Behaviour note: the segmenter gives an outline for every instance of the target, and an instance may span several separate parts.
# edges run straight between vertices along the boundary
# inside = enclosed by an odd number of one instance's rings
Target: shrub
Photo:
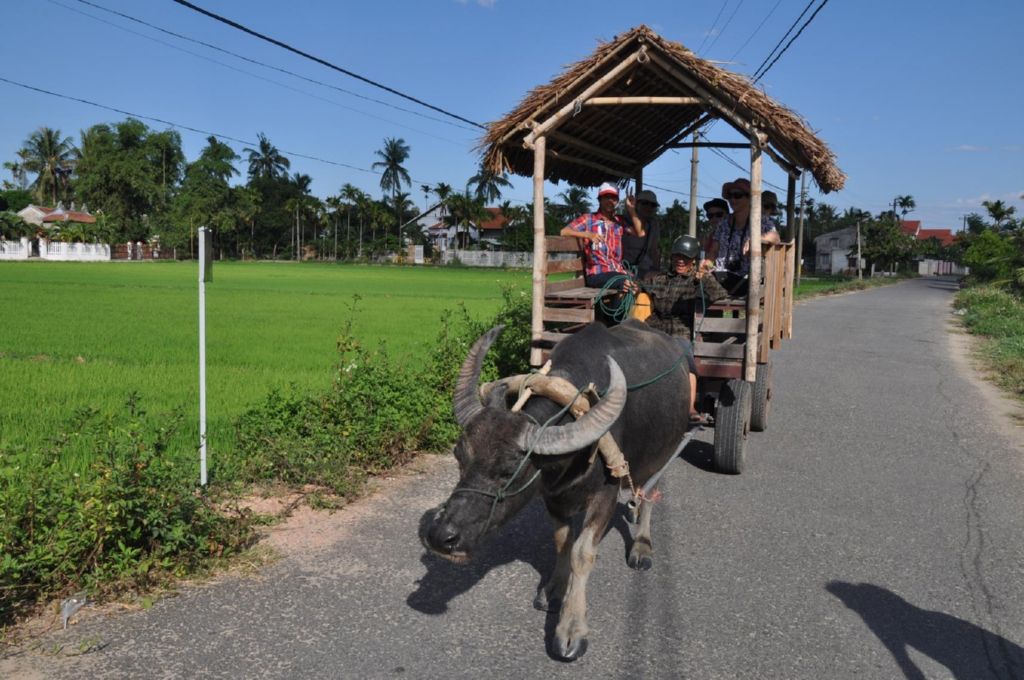
[[[385,345],[372,350],[363,347],[351,333],[351,321],[338,339],[339,361],[333,386],[324,393],[309,395],[271,393],[265,401],[237,420],[238,449],[226,464],[235,467],[244,481],[282,481],[293,485],[312,484],[323,486],[340,495],[354,494],[367,474],[379,473],[410,458],[416,450],[442,451],[451,446],[459,432],[452,413],[452,397],[459,369],[472,343],[483,331],[497,323],[506,323],[506,330],[489,354],[485,375],[488,379],[527,369],[530,307],[528,296],[509,287],[503,291],[504,304],[494,319],[486,323],[472,321],[464,308],[443,313],[440,330],[426,363],[418,366],[403,365],[390,356]],[[357,318],[358,295],[347,318]]]
[[[159,419],[149,418],[132,395],[121,413],[103,415],[93,410],[81,410],[67,428],[42,451],[0,453],[0,622],[8,622],[22,607],[44,597],[60,595],[84,588],[94,592],[151,585],[165,577],[190,572],[214,559],[239,550],[251,541],[254,535],[248,514],[222,512],[205,492],[196,489],[197,473],[194,460],[186,464],[167,455],[167,444],[180,418]],[[75,472],[65,459],[71,449],[89,449],[91,462],[85,472]]]

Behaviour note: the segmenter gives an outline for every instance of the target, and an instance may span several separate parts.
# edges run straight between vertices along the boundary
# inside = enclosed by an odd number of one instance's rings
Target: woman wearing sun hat
[[[722,185],[722,198],[727,200],[732,212],[723,219],[714,235],[707,254],[708,258],[715,261],[715,275],[726,288],[734,294],[746,294],[746,279],[749,274],[750,200],[752,188],[748,179],[738,178]],[[763,214],[761,221],[762,243],[770,244],[779,243],[779,234],[772,220]]]

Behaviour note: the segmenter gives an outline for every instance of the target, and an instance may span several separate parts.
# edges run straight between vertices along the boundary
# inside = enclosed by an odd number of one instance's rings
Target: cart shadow
[[[907,653],[911,647],[946,667],[956,680],[971,680],[984,677],[1024,678],[1024,649],[1006,638],[946,613],[919,608],[889,590],[872,584],[831,581],[824,587],[848,608],[857,613],[893,656],[906,678],[918,679],[926,677]]]
[[[714,444],[694,438],[683,450],[678,457],[692,466],[705,472],[717,473],[713,464]]]
[[[530,564],[542,579],[553,570],[554,562],[554,550],[552,540],[551,523],[542,502],[535,498],[523,510],[481,547],[472,561],[464,564],[454,564],[425,549],[420,559],[427,571],[416,583],[416,589],[408,595],[406,601],[409,607],[422,613],[436,616],[447,612],[450,601],[474,588],[492,569],[516,562]],[[420,520],[421,527],[430,520],[433,511],[427,511]]]

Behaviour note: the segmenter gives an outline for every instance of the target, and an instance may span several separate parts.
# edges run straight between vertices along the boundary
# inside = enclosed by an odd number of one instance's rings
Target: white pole
[[[205,309],[205,282],[207,278],[207,265],[209,230],[203,226],[199,230],[199,393],[200,474],[200,486],[207,486],[207,429],[206,406],[206,340]]]

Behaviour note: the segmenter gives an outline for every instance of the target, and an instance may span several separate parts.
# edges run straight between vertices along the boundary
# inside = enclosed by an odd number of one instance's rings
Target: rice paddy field
[[[181,410],[187,415],[181,446],[194,448],[198,430],[198,303],[197,264],[189,262],[121,263],[0,262],[0,289],[3,301],[0,316],[0,449],[31,449],[42,445],[82,406],[114,412],[133,391],[150,414]],[[439,330],[442,312],[463,303],[473,318],[486,319],[499,309],[505,284],[528,289],[529,272],[451,268],[393,267],[355,265],[216,262],[213,282],[207,285],[208,428],[212,453],[233,441],[232,420],[275,388],[311,391],[329,386],[337,358],[336,339],[352,315],[353,295],[361,296],[352,319],[354,335],[369,345],[384,342],[392,355],[413,362],[426,353]]]

